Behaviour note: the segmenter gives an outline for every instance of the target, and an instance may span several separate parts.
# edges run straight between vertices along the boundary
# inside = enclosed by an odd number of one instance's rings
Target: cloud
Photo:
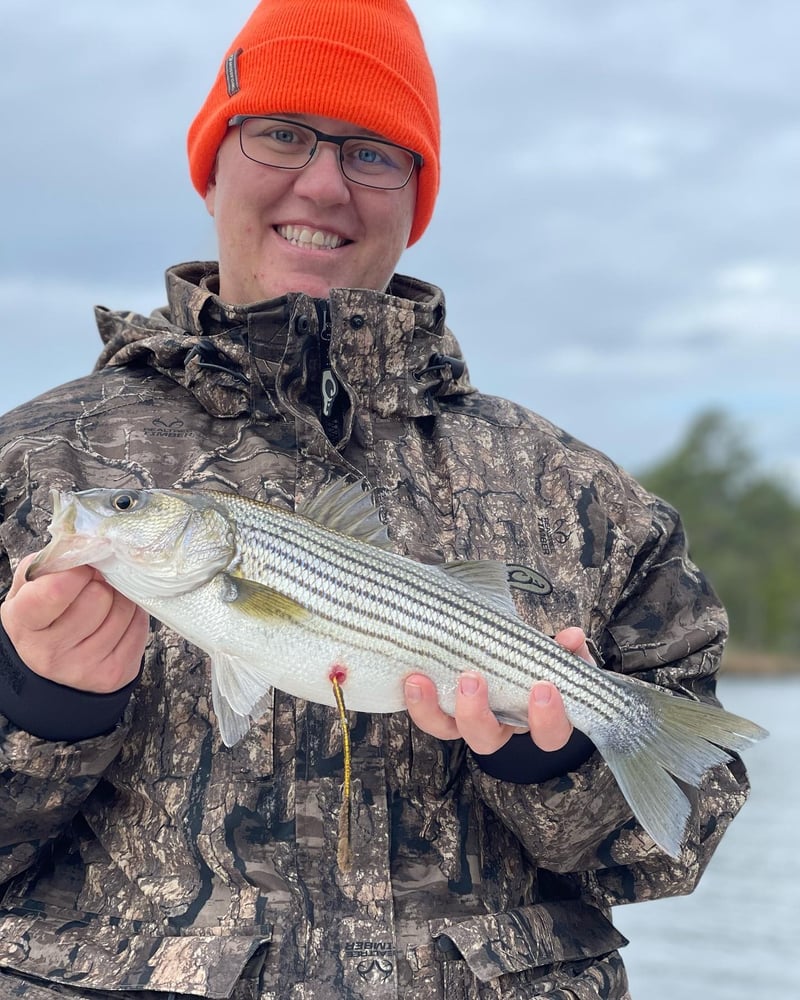
[[[793,352],[800,338],[800,258],[797,262],[773,264],[762,261],[745,261],[730,265],[712,275],[710,285],[703,294],[689,301],[675,303],[655,317],[643,332],[645,343],[657,341],[691,345],[697,343],[724,345],[726,351],[747,355],[755,351],[765,354],[780,354],[785,351]]]
[[[800,73],[795,51],[800,9],[794,0],[677,0],[665,5],[634,0],[430,0],[412,0],[437,72],[443,125],[442,188],[433,223],[424,239],[407,253],[400,267],[445,287],[451,324],[463,345],[476,383],[536,408],[630,465],[654,454],[704,406],[718,402],[762,429],[764,462],[800,465],[800,433],[791,388],[798,365],[797,317],[800,137],[795,102]],[[0,182],[6,195],[0,247],[0,299],[7,338],[22,330],[41,347],[35,368],[15,358],[3,369],[2,391],[19,398],[86,369],[97,351],[90,307],[96,302],[147,311],[163,301],[162,270],[178,260],[214,257],[213,227],[187,177],[185,132],[210,86],[226,47],[254,6],[254,0],[147,0],[125,7],[102,0],[5,0],[4,57],[0,64],[0,123],[12,153],[0,160]]]
[[[81,284],[72,280],[46,279],[32,276],[0,277],[0,313],[3,317],[3,362],[0,383],[0,411],[5,412],[51,386],[75,379],[91,371],[102,345],[94,322],[93,309],[95,304],[117,305],[123,303],[129,308],[148,313],[165,299],[162,283],[135,287],[129,283],[107,284],[94,280]]]

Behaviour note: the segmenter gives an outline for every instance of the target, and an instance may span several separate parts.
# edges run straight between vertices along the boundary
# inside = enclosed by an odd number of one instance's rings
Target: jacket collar
[[[309,376],[308,352],[320,337],[317,301],[298,293],[243,306],[226,303],[218,297],[218,271],[215,263],[195,262],[175,266],[166,272],[168,305],[147,316],[97,308],[95,317],[105,346],[95,368],[133,363],[146,364],[189,389],[210,413],[221,416],[263,415],[274,407],[261,407],[258,400],[271,393],[291,406],[302,396],[304,382]],[[328,304],[331,366],[356,406],[370,408],[382,416],[418,417],[436,413],[441,398],[473,392],[458,345],[445,324],[444,296],[437,287],[397,274],[386,293],[357,289],[333,289]]]

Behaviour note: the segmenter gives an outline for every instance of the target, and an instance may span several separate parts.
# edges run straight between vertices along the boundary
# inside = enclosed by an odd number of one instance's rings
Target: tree
[[[642,484],[681,511],[693,559],[701,566],[724,602],[730,615],[732,642],[747,648],[783,652],[796,651],[800,645],[800,506],[785,483],[763,471],[739,427],[723,411],[713,410],[701,413],[691,425],[683,442],[669,455],[641,475]]]

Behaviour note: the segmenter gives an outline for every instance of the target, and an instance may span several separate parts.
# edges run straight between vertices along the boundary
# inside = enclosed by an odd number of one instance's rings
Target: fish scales
[[[462,668],[470,665],[499,680],[530,684],[534,678],[530,665],[532,639],[530,631],[512,616],[488,611],[467,592],[454,594],[451,580],[435,578],[418,563],[399,563],[379,550],[364,558],[352,539],[319,530],[313,523],[278,517],[281,530],[270,536],[280,560],[280,570],[294,585],[292,596],[326,620],[337,623],[346,612],[348,627],[370,641],[383,638],[419,658],[421,642],[430,648],[423,653],[447,667],[458,661]],[[559,683],[564,694],[575,698],[590,697],[592,706],[612,720],[627,697],[599,673],[591,685],[577,683],[574,677],[574,657],[558,656],[559,647],[548,640],[535,638],[538,668],[534,677]],[[368,588],[374,588],[377,561],[381,572],[378,598],[370,597]],[[468,619],[471,641],[464,641],[464,619]],[[408,614],[409,601],[413,600],[417,614]],[[263,531],[253,541],[265,542]],[[383,633],[373,627],[376,622],[384,627]],[[479,650],[476,639],[484,641]]]
[[[294,695],[336,706],[331,680],[334,673],[350,710],[384,712],[404,709],[403,680],[410,672],[425,672],[436,682],[443,708],[452,713],[458,676],[469,667],[486,675],[492,708],[500,719],[526,728],[529,691],[534,679],[550,680],[560,689],[570,721],[591,738],[611,769],[635,816],[661,849],[677,857],[692,807],[674,777],[697,786],[706,770],[732,760],[728,751],[741,751],[766,734],[757,725],[714,706],[684,698],[586,663],[522,621],[514,609],[504,567],[497,563],[432,565],[419,563],[390,551],[384,528],[359,484],[334,483],[309,505],[306,516],[231,494],[172,490],[94,490],[55,495],[51,540],[28,570],[31,577],[85,563],[96,566],[115,587],[210,654],[212,700],[225,744],[235,743],[267,705],[266,696],[273,683]]]
[[[462,584],[443,575],[438,567],[398,560],[396,556],[325,529],[294,514],[275,509],[275,529],[253,523],[248,547],[257,572],[268,576],[267,565],[277,564],[276,575],[291,583],[290,595],[325,620],[336,624],[345,616],[348,628],[365,639],[363,649],[375,648],[376,641],[409,654],[409,671],[421,658],[450,672],[471,667],[502,683],[528,687],[536,678],[554,682],[566,699],[585,705],[610,726],[633,701],[627,691],[614,684],[612,675],[598,672],[582,684],[575,672],[575,658],[550,640],[533,632],[516,617],[487,608]],[[531,646],[535,647],[536,672],[531,669]],[[381,582],[374,597],[376,570]],[[408,613],[411,601],[417,614]],[[237,497],[231,507],[242,506]],[[227,495],[218,498],[227,504]]]

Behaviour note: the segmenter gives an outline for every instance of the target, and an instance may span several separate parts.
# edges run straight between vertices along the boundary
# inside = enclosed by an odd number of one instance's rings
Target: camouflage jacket
[[[343,875],[335,863],[342,766],[341,730],[334,710],[276,693],[271,711],[232,749],[222,746],[210,707],[209,671],[203,653],[154,622],[140,682],[119,725],[105,735],[70,743],[39,739],[0,718],[0,998],[204,996],[267,1000],[515,998],[621,998],[628,994],[609,908],[617,904],[691,892],[748,789],[740,762],[712,771],[695,799],[690,837],[679,861],[664,856],[640,829],[598,753],[573,772],[532,785],[491,778],[460,741],[441,742],[418,731],[404,714],[353,717],[354,783],[353,866]],[[7,590],[14,564],[43,543],[50,514],[49,490],[107,486],[219,488],[291,506],[314,494],[332,474],[363,475],[376,489],[395,549],[420,560],[499,559],[510,564],[519,613],[545,633],[580,624],[591,638],[605,667],[710,700],[727,624],[722,609],[689,558],[676,514],[604,457],[518,405],[478,393],[470,384],[437,289],[398,275],[387,293],[335,289],[326,304],[298,294],[244,308],[224,305],[215,294],[215,266],[191,263],[168,272],[169,306],[148,317],[97,310],[105,348],[93,374],[43,395],[0,420],[0,597]]]

